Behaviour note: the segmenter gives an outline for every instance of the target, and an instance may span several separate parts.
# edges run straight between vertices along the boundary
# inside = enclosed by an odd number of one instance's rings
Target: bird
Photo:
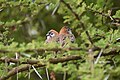
[[[58,42],[58,36],[59,34],[56,30],[52,29],[49,31],[48,32],[46,35],[46,39],[45,42],[48,43],[54,42]]]
[[[52,29],[48,31],[48,33],[46,34],[46,41],[45,41],[46,43],[56,42],[59,43],[61,46],[64,47],[66,44],[70,43],[68,41],[70,41],[71,43],[74,43],[75,42],[75,37],[74,34],[72,32],[71,28],[69,28],[68,26],[64,26],[60,29],[60,31],[58,32],[56,30]],[[69,40],[67,41],[67,40]]]
[[[59,37],[59,42],[61,45],[63,47],[68,44],[67,40],[68,40],[72,43],[76,42],[75,41],[75,37],[73,33],[72,32],[71,28],[70,28],[67,26],[63,26],[59,32],[59,33],[58,37],[59,35],[58,39]]]
[[[52,29],[48,31],[46,35],[46,38],[45,43],[48,44],[53,43],[57,43],[60,44],[58,43],[59,39],[58,37],[60,36],[58,36],[59,34],[56,30]],[[58,56],[57,55],[58,51],[53,51],[54,54],[53,55],[54,58]]]
[[[55,42],[59,44],[58,45],[57,47],[63,48],[64,47],[68,44],[70,43],[74,43],[75,42],[75,38],[74,34],[73,34],[71,29],[69,27],[65,26],[63,26],[58,33],[56,30],[52,29],[47,32],[46,36],[46,40],[45,41],[47,44]],[[57,57],[57,54],[61,52],[59,51],[54,51],[54,57]]]

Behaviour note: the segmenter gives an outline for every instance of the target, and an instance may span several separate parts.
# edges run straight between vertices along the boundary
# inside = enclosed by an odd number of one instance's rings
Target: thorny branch
[[[7,75],[3,77],[0,78],[0,80],[4,80],[9,78],[10,77],[14,75],[18,72],[18,73],[21,72],[28,70],[28,68],[32,65],[34,65],[36,68],[45,66],[48,64],[42,63],[40,64],[41,61],[37,59],[38,60],[27,59],[26,61],[22,62],[18,59],[10,58],[2,58],[1,57],[0,62],[5,62],[5,61],[9,63],[9,62],[18,63],[24,64],[24,66],[20,67],[13,68],[11,71],[9,71]],[[50,58],[47,62],[55,64],[61,62],[61,63],[73,60],[77,60],[82,59],[81,56],[77,55],[70,55],[72,56],[68,56],[60,58]],[[119,50],[118,52],[115,50],[112,51],[108,53],[104,53],[100,55],[102,56],[115,55],[117,55],[119,54]],[[99,55],[95,55],[94,58],[97,58],[98,56]]]
[[[5,80],[12,76],[18,74],[16,73],[22,72],[28,70],[31,65],[30,64],[26,64],[21,66],[16,67],[11,70],[10,70],[6,76],[0,78],[0,80]],[[36,68],[41,67],[45,66],[46,65],[38,64],[33,66]]]
[[[27,52],[34,52],[35,51],[39,52],[52,51],[56,51],[54,52],[59,51],[80,51],[81,50],[86,51],[88,50],[83,48],[77,47],[72,47],[74,48],[71,47],[67,48],[45,48],[31,49],[27,49],[21,52],[29,53]],[[1,48],[0,53],[13,53],[18,52],[19,53],[21,51],[8,50],[2,50]],[[94,48],[94,50],[97,50],[99,48]]]
[[[10,77],[14,75],[18,72],[18,73],[21,72],[28,70],[31,65],[33,65],[36,67],[34,68],[42,67],[46,66],[46,64],[42,64],[38,63],[41,61],[39,60],[35,60],[27,59],[26,61],[22,62],[18,59],[10,58],[2,58],[1,57],[0,62],[4,62],[7,61],[8,63],[11,62],[16,63],[20,63],[24,65],[25,66],[22,66],[16,67],[9,71],[7,75],[3,77],[0,78],[0,80],[4,80],[9,78]],[[47,61],[54,64],[61,62],[62,64],[62,62],[66,62],[72,60],[77,60],[81,59],[81,56],[77,55],[71,55],[73,56],[69,56],[60,58],[52,58]],[[33,52],[35,50],[39,52],[52,51],[69,51],[69,50],[73,51],[76,50],[74,51],[78,50],[76,51],[83,50],[88,51],[88,50],[80,48],[68,48],[64,49],[58,48],[55,48],[51,49],[30,49],[23,51],[26,52]],[[73,14],[76,18],[78,20],[80,20],[79,16],[77,16],[79,15],[75,13],[77,12],[74,12],[70,5],[65,2],[64,0],[59,0],[63,3],[64,3]],[[114,51],[112,51],[108,53],[102,53],[101,56],[116,55],[118,55],[120,51],[117,52],[115,49]],[[90,10],[96,13],[101,14],[103,16],[111,18],[110,17],[112,16],[106,15],[108,14],[100,13],[101,12]],[[92,44],[93,44],[92,40],[88,31],[86,31],[86,35],[87,35],[89,40],[91,43]],[[13,53],[17,51],[10,51],[4,50],[0,50],[0,53],[6,53],[13,52]],[[80,24],[81,25],[84,30],[85,28],[85,27],[83,23],[81,21]],[[93,51],[96,50],[100,50],[100,48],[96,48],[92,49]],[[97,58],[98,56],[99,55],[95,55],[94,58]]]
[[[34,65],[35,68],[42,67],[46,66],[48,64],[42,63],[40,63],[41,61],[37,59],[36,60],[28,59],[26,61],[22,62],[18,59],[10,58],[6,58],[2,59],[1,57],[0,62],[5,62],[5,61],[9,63],[10,62],[16,63],[20,63],[24,65],[24,66],[19,67],[21,66],[17,67],[16,67],[11,70],[10,70],[6,76],[0,78],[0,80],[4,80],[9,78],[10,77],[14,75],[16,75],[17,71],[18,73],[21,72],[28,70],[31,65]],[[82,59],[82,57],[78,55],[70,55],[72,56],[68,56],[60,58],[50,58],[47,62],[54,64],[61,63],[73,60],[78,60]],[[120,51],[116,52],[118,51],[114,50],[108,53],[104,53],[100,55],[102,56],[115,55],[119,55]],[[97,58],[99,54],[97,55],[95,55],[94,58]]]
[[[48,64],[42,63],[41,64],[39,60],[32,60],[28,59],[26,62],[22,62],[24,65],[16,67],[9,71],[7,75],[3,77],[0,78],[0,80],[5,80],[12,76],[18,74],[16,73],[22,72],[28,70],[31,65],[34,65],[35,68],[42,67],[46,66]],[[47,61],[54,64],[61,62],[66,62],[72,60],[76,60],[81,59],[81,57],[76,55],[72,55],[74,56],[70,56],[59,58],[53,58],[52,60],[52,58]],[[11,62],[18,63],[19,62],[20,64],[20,60],[11,58],[10,60],[8,57],[7,62]],[[0,61],[4,62],[6,59],[0,59]]]
[[[25,64],[29,64],[34,65],[32,64],[37,64],[41,61],[37,59],[36,60],[28,59],[27,59],[23,61],[18,60],[20,59],[10,58],[0,58],[0,62],[5,62],[5,60],[8,64],[9,62],[16,63]],[[81,56],[75,55],[70,55],[72,56],[68,56],[60,58],[51,58],[47,61],[54,64],[61,62],[61,63],[64,62],[72,60],[76,60],[81,59]]]
[[[90,8],[86,7],[86,9],[94,13],[96,13],[103,16],[108,18],[112,21],[111,24],[118,26],[120,26],[120,18],[116,18],[112,17],[108,12],[107,14],[102,12],[97,11]]]
[[[73,10],[70,5],[63,0],[59,0],[64,4],[65,4],[70,11],[71,11],[78,21],[80,21],[80,19],[77,13],[74,11]],[[91,43],[92,45],[93,43],[93,42],[88,31],[85,31],[86,34],[88,38]],[[84,29],[82,30],[85,30],[85,27],[83,22],[80,22],[80,26]]]
[[[79,47],[75,48],[69,47],[71,48],[56,48],[46,49],[48,48],[44,49],[36,49],[36,51],[40,52],[49,51],[77,51],[82,50],[86,51],[86,49],[80,48]],[[29,50],[25,50],[25,52],[33,52],[34,50],[35,49],[27,49]]]
[[[0,62],[5,62],[5,61],[9,63],[10,62],[16,63],[27,64],[35,64],[39,63],[39,60],[26,59],[23,63],[23,60],[21,63],[19,59],[11,58],[0,58]],[[49,61],[50,63],[54,63],[54,64],[59,62],[63,62],[71,60],[74,60],[81,59],[81,56],[77,55],[70,55],[72,56],[68,56],[60,58],[50,58]],[[120,51],[113,50],[108,53],[102,53],[101,56],[115,55],[118,55]],[[95,54],[97,55],[94,55],[94,58],[97,58],[99,54]]]
[[[101,15],[108,18],[112,21],[111,24],[118,26],[120,26],[120,18],[116,18],[112,17],[109,13],[107,14],[105,14],[105,13],[93,10],[90,8],[86,7],[86,10],[88,10]],[[74,11],[70,5],[63,0],[60,0],[62,3],[66,5],[68,9],[72,12],[76,19],[80,21],[79,15]],[[86,34],[88,38],[92,45],[93,44],[94,44],[91,37],[90,36],[89,32],[87,31],[85,31]],[[83,22],[79,22],[81,23],[79,24],[83,29],[84,31],[85,29],[85,27]]]

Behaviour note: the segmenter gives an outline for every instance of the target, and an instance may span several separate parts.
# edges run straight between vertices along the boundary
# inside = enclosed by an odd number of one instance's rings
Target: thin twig
[[[67,74],[65,70],[64,73],[63,80],[66,80],[66,74]]]
[[[104,79],[104,80],[108,80],[110,75],[109,73]]]
[[[58,9],[60,5],[60,0],[56,5],[56,6],[51,15],[53,16]]]
[[[29,66],[28,73],[28,79],[30,79],[31,73],[30,72],[31,66]]]
[[[80,21],[79,15],[74,11],[73,10],[71,6],[63,0],[60,0],[61,2],[67,6],[67,7],[73,14],[78,21]],[[92,45],[93,43],[93,42],[88,31],[85,31],[86,34],[88,38],[91,43]],[[82,30],[85,30],[85,27],[83,22],[80,22],[80,26],[84,29]]]
[[[43,80],[42,76],[41,76],[33,65],[32,66],[32,67],[35,72],[39,77],[41,80]]]
[[[49,77],[48,69],[46,68],[47,80],[50,80]]]
[[[94,64],[98,64],[97,63],[103,52],[103,50],[102,48]]]
[[[5,80],[9,78],[14,75],[16,75],[16,74],[18,70],[18,73],[21,72],[25,71],[29,69],[29,65],[30,66],[32,65],[26,64],[24,65],[23,65],[16,67],[9,71],[7,75],[3,77],[0,77],[0,80]],[[44,65],[38,64],[40,65],[35,65],[35,68],[46,66]],[[16,70],[17,68],[17,71]]]
[[[90,8],[86,7],[86,10],[93,11],[91,12],[99,14],[105,17],[111,17],[109,15],[98,11],[94,10]]]
[[[120,18],[115,18],[111,16],[111,14],[110,9],[107,14],[102,12],[97,11],[90,8],[86,7],[86,10],[88,10],[94,13],[96,13],[108,18],[112,21],[111,24],[118,26],[120,26],[120,22],[119,24]]]
[[[88,52],[89,54],[88,55],[90,67],[91,73],[93,77],[94,75],[94,62],[93,64],[94,60],[94,56],[92,48],[91,50],[90,48]]]

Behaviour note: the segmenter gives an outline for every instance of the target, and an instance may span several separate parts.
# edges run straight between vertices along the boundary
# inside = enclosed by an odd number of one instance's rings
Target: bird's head
[[[71,28],[67,27],[69,26],[66,26],[62,27],[59,33],[60,34],[72,34]]]
[[[49,31],[48,32],[46,35],[46,42],[50,42],[54,39],[56,39],[54,38],[58,36],[58,32],[52,29]]]

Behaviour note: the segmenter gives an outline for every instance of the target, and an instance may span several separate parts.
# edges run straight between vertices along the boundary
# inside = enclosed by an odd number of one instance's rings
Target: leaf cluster
[[[8,79],[8,78],[12,80],[17,78],[20,79],[32,80],[35,79],[43,78],[43,80],[50,80],[51,76],[57,80],[109,80],[115,80],[120,78],[120,54],[119,56],[120,50],[120,12],[119,7],[115,8],[120,4],[112,0],[55,0],[0,0],[0,54],[0,79]],[[63,49],[59,44],[55,42],[48,44],[45,43],[45,34],[48,30],[52,29],[59,30],[63,24],[68,25],[72,30],[75,35],[76,39],[75,43],[68,43]],[[69,58],[71,56],[79,56],[73,59]],[[18,69],[17,75],[14,75]],[[14,64],[10,63],[14,61]],[[52,71],[54,74],[51,75]]]

